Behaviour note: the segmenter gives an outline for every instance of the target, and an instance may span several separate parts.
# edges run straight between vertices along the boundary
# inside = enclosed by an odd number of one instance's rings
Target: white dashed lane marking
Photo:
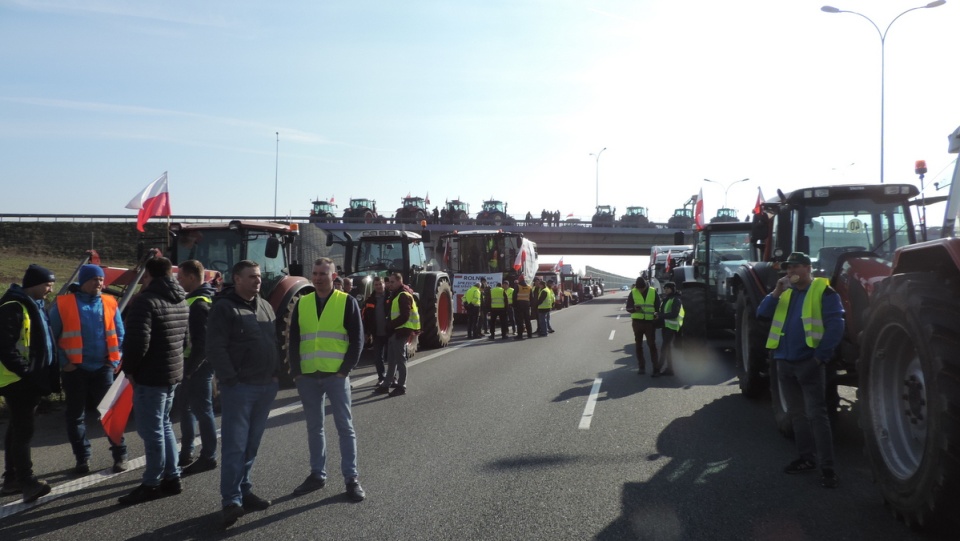
[[[579,424],[579,429],[584,430],[589,429],[592,419],[598,396],[602,380],[601,378],[596,378],[594,382],[585,406],[585,408]]]

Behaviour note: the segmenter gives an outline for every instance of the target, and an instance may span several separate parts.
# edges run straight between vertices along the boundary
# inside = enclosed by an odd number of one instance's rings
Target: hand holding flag
[[[144,232],[144,226],[150,217],[172,216],[171,208],[169,198],[167,180],[167,172],[164,172],[160,177],[151,183],[133,198],[126,206],[126,208],[139,210],[138,216],[137,227],[138,231]]]

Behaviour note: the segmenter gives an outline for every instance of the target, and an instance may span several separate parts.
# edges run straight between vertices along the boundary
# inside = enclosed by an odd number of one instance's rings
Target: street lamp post
[[[602,152],[606,150],[605,146],[600,152],[588,154],[591,156],[595,156],[596,164],[596,202],[595,207],[599,207],[599,159]]]
[[[750,180],[747,178],[738,180],[734,181],[726,185],[723,206],[723,208],[727,208],[727,194],[730,188],[731,187],[736,184]],[[711,180],[705,178],[704,181],[718,184],[722,186],[724,185],[718,181]]]
[[[854,11],[843,10],[830,6],[825,6],[821,7],[821,11],[828,13],[848,13],[857,15],[867,20],[877,31],[880,38],[881,46],[881,109],[880,118],[881,122],[880,133],[880,184],[884,183],[884,123],[885,77],[885,40],[887,33],[894,22],[906,13],[919,9],[934,8],[945,4],[946,0],[935,0],[923,6],[919,6],[905,10],[894,18],[887,26],[885,30],[881,32],[877,24],[871,19],[865,15]]]

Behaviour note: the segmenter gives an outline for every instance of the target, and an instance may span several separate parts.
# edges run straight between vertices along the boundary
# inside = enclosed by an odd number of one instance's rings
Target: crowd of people
[[[502,339],[508,339],[510,333],[518,340],[534,337],[532,321],[537,321],[536,336],[547,336],[555,331],[551,325],[550,313],[555,307],[559,293],[558,286],[553,280],[534,279],[532,286],[528,285],[524,276],[520,275],[516,281],[508,280],[496,283],[492,288],[484,277],[472,285],[463,295],[463,302],[467,315],[467,338],[472,339],[488,335],[488,340],[495,340],[498,321],[500,326],[500,335]]]

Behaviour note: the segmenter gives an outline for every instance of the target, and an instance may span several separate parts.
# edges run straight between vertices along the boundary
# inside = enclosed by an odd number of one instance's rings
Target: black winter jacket
[[[184,359],[184,377],[187,378],[193,375],[206,361],[206,328],[208,317],[212,303],[198,300],[189,305],[189,324],[188,339],[191,344],[191,349],[188,356]],[[213,286],[208,283],[203,283],[200,287],[188,294],[187,299],[198,297],[207,297],[212,300],[217,293]]]
[[[48,353],[44,327],[48,329],[46,333],[50,333],[48,319],[33,299],[28,296],[18,284],[12,284],[0,300],[0,306],[12,300],[17,302],[0,307],[0,361],[6,369],[17,375],[23,380],[28,381],[43,395],[60,392],[59,365],[56,358],[57,354],[56,347]],[[31,345],[28,359],[24,359],[19,353],[18,346],[23,323],[23,311],[20,305],[26,306],[31,323]],[[51,361],[49,365],[45,364],[48,354]]]
[[[280,353],[275,314],[268,302],[259,296],[248,302],[235,294],[233,287],[228,287],[215,297],[208,318],[207,326],[206,355],[214,370],[219,383],[229,386],[239,382],[251,384],[268,384],[280,374]]]
[[[186,294],[177,282],[169,277],[153,278],[148,286],[132,300],[127,310],[124,323],[126,333],[122,346],[122,370],[133,379],[135,384],[160,387],[179,383],[183,377],[183,347],[188,325],[189,311],[185,300]]]

